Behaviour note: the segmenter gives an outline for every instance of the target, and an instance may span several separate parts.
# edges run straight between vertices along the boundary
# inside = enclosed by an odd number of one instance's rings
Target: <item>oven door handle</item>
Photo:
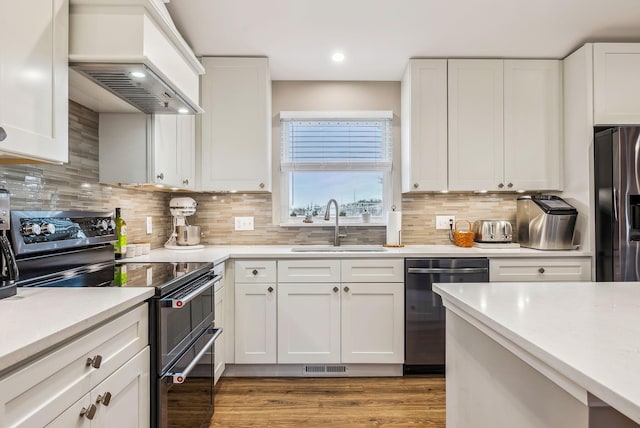
[[[197,365],[204,355],[222,332],[222,328],[213,329],[215,332],[210,340],[206,344],[198,353],[192,361],[185,367],[183,371],[179,373],[168,373],[167,375],[173,384],[180,384],[184,383],[187,378],[189,374],[193,369]]]
[[[488,272],[488,268],[408,268],[406,273],[413,274],[465,274],[480,273],[484,273]]]
[[[178,298],[168,298],[160,300],[163,307],[170,307],[176,309],[184,308],[186,304],[204,292],[209,289],[222,279],[222,275],[215,275],[212,279],[185,296]]]

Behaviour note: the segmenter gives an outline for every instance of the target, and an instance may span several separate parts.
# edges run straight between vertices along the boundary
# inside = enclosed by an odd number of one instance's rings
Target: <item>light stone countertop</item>
[[[514,344],[526,354],[528,364],[543,372],[530,361],[538,363],[565,377],[579,387],[591,393],[636,422],[640,422],[640,283],[548,282],[544,283],[490,283],[436,284],[433,289],[442,296],[445,307],[489,329],[491,333]]]
[[[384,248],[386,251],[350,251],[328,252],[323,251],[313,252],[294,252],[291,248],[321,247],[326,248],[331,246],[298,245],[292,246],[222,246],[208,245],[203,249],[168,250],[164,248],[154,249],[147,255],[123,259],[129,262],[210,262],[219,263],[229,259],[271,259],[298,258],[302,259],[317,258],[364,258],[451,257],[529,258],[534,257],[582,257],[591,256],[590,252],[578,250],[560,251],[544,251],[524,248],[506,249],[463,248],[452,245],[409,245],[399,248]],[[343,245],[343,249],[357,249],[358,245]],[[382,246],[362,245],[363,248],[382,247]]]
[[[128,288],[110,287],[88,288],[42,288],[18,288],[17,295],[0,300],[0,375],[45,352],[59,344],[143,302],[154,294],[151,288]]]

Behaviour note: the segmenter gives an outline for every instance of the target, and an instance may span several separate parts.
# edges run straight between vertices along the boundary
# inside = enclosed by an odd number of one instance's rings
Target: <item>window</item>
[[[363,213],[369,213],[371,224],[384,224],[384,214],[391,204],[392,136],[391,122],[392,112],[281,112],[281,224],[324,223],[324,214],[328,200],[337,199],[341,224],[358,224],[364,221]],[[335,217],[335,210],[331,208],[331,216]]]

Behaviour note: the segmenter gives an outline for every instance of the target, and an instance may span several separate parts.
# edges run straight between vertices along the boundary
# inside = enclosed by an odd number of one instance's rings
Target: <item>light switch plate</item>
[[[146,234],[152,234],[152,216],[147,216],[146,219]]]
[[[439,230],[449,230],[451,225],[455,223],[455,215],[437,215],[436,218],[436,226],[435,228]]]
[[[254,230],[254,217],[250,216],[252,217],[234,217],[235,226],[235,230],[238,231],[250,231]]]

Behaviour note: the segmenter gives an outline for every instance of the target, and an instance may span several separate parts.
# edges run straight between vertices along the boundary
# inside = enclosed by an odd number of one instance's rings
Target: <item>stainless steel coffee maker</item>
[[[5,189],[0,189],[0,298],[12,296],[16,294],[16,282],[18,279],[18,270],[15,257],[8,239],[7,235],[10,228],[10,193]]]

